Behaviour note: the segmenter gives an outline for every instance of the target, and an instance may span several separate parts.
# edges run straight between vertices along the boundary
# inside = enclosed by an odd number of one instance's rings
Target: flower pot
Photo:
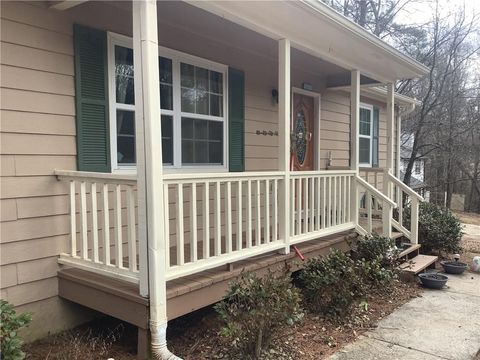
[[[441,264],[443,267],[446,273],[453,274],[462,274],[467,268],[467,264],[462,262],[456,261],[442,261]]]
[[[428,288],[437,289],[442,289],[448,280],[448,276],[436,273],[422,273],[417,276],[421,279],[422,285]]]

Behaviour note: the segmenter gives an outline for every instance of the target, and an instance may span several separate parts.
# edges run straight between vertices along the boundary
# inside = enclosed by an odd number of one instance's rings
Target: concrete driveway
[[[480,350],[480,275],[467,272],[462,275],[449,275],[448,287],[441,290],[425,290],[422,297],[416,298],[401,307],[379,322],[378,328],[368,332],[363,337],[332,355],[329,360],[365,360],[370,359],[387,360],[431,360],[438,359],[461,360],[473,360]]]

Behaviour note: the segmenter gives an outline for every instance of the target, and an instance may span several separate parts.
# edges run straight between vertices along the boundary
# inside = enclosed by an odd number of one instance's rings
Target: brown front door
[[[314,97],[293,93],[293,109],[291,123],[291,169],[294,171],[303,171],[314,170]]]

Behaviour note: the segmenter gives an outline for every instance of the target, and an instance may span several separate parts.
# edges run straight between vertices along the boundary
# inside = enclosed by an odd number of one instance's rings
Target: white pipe
[[[134,48],[136,115],[137,129],[143,130],[137,139],[137,165],[139,208],[139,238],[144,237],[148,246],[148,275],[150,315],[151,346],[153,358],[163,360],[182,360],[167,349],[166,331],[167,327],[166,266],[166,254],[168,235],[164,233],[165,216],[164,211],[164,193],[162,155],[161,138],[159,77],[158,54],[157,5],[156,0],[133,1],[133,32]]]
[[[168,350],[166,337],[167,323],[158,323],[150,319],[151,344],[152,353],[155,359],[164,360],[183,360],[178,357]]]

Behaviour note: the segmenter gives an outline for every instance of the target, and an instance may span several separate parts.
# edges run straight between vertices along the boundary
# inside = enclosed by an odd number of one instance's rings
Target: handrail
[[[86,180],[104,180],[119,181],[125,184],[135,184],[137,180],[136,174],[125,174],[113,173],[91,172],[84,171],[64,170],[54,170],[54,175],[57,176],[58,180],[64,179],[75,180],[85,179]]]
[[[407,185],[404,183],[390,172],[387,173],[389,180],[390,180],[398,186],[406,193],[411,196],[417,198],[419,201],[424,202],[424,198]]]
[[[377,197],[381,199],[382,201],[387,203],[393,207],[391,208],[396,208],[397,204],[381,192],[367,182],[359,176],[357,175],[356,174],[355,178],[357,182],[371,192]]]
[[[223,172],[201,173],[164,173],[163,177],[165,181],[178,180],[190,180],[195,181],[195,180],[218,179],[229,179],[255,177],[281,177],[286,173],[279,171],[266,171],[264,172]]]
[[[303,176],[320,176],[327,175],[325,176],[336,175],[353,175],[357,172],[354,170],[316,170],[312,171],[294,171],[290,172],[290,177]]]

